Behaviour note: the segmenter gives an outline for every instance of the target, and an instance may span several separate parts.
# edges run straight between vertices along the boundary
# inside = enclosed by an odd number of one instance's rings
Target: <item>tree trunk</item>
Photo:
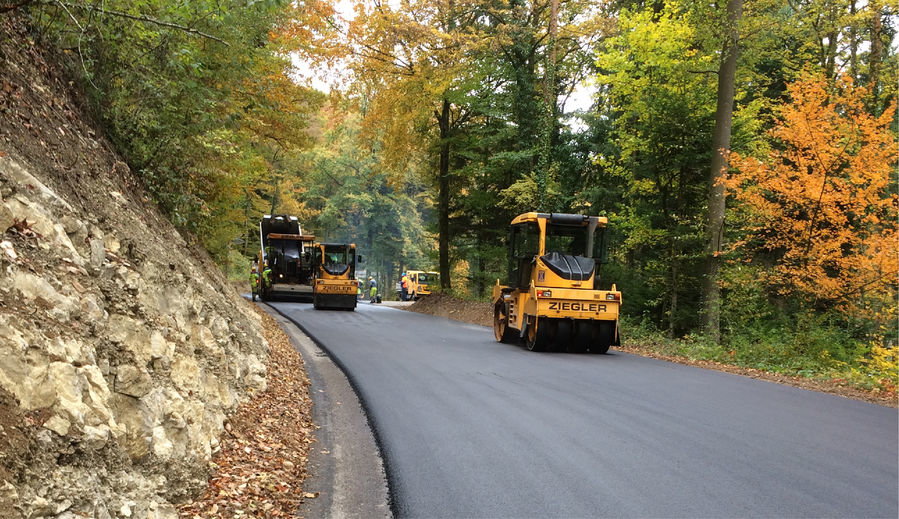
[[[679,275],[677,252],[675,249],[673,239],[670,243],[670,259],[671,263],[670,268],[670,290],[669,299],[668,328],[667,333],[669,338],[673,339],[676,335],[678,307]]]
[[[849,39],[850,37],[849,50],[850,55],[849,62],[849,73],[853,80],[858,84],[859,78],[857,62],[858,46],[858,40],[856,14],[857,13],[856,0],[850,0],[849,10],[852,21],[849,30]]]
[[[552,137],[556,121],[555,113],[556,97],[556,49],[558,8],[559,0],[550,0],[549,36],[544,89],[544,124],[541,144],[540,159],[538,163],[535,179],[537,186],[537,210],[542,212],[554,210],[549,204],[547,188],[552,172]]]
[[[883,29],[881,14],[882,7],[879,2],[872,2],[870,9],[873,10],[870,27],[869,79],[869,89],[872,101],[872,105],[876,114],[880,114],[881,107],[879,101],[881,89],[880,80],[880,70],[883,59],[883,43],[882,39]]]
[[[727,172],[735,91],[735,78],[739,47],[738,25],[742,12],[742,0],[729,0],[727,6],[728,36],[724,49],[724,58],[720,65],[718,80],[716,120],[713,136],[713,153],[710,172],[707,232],[708,248],[706,275],[703,286],[704,314],[704,325],[706,333],[716,342],[720,342],[720,313],[721,305],[718,278],[721,260],[719,256],[722,249],[725,209],[725,190],[720,181]]]
[[[828,44],[826,49],[826,53],[823,64],[825,69],[825,74],[828,79],[836,79],[837,75],[837,57],[838,47],[837,45],[839,36],[837,32],[835,31],[827,34]]]
[[[374,230],[372,225],[369,225],[366,239],[367,243],[367,250],[369,255],[369,259],[366,266],[366,271],[367,275],[373,277],[376,269],[376,264],[375,262],[376,254],[374,254]],[[368,280],[365,278],[365,293],[367,294],[369,289]]]
[[[451,288],[449,253],[449,170],[450,148],[449,136],[450,130],[450,102],[444,98],[440,112],[435,114],[438,120],[440,141],[439,154],[438,185],[438,235],[440,283],[443,289]]]

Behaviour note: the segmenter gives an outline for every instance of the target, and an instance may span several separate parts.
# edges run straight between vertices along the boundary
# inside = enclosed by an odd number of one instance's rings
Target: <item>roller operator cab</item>
[[[430,272],[411,270],[406,273],[409,281],[407,291],[412,300],[416,300],[425,295],[430,295],[433,287],[439,286],[439,274],[436,272]]]
[[[495,338],[501,342],[513,342],[523,339],[529,350],[605,353],[613,345],[620,345],[618,328],[621,294],[613,283],[608,290],[601,289],[599,271],[605,258],[607,217],[552,213],[527,213],[514,218],[510,229],[508,278],[505,285],[498,281],[493,290]]]
[[[260,249],[257,260],[258,264],[262,266],[262,286],[260,293],[263,300],[290,299],[310,300],[312,296],[313,267],[312,262],[312,247],[315,236],[303,234],[297,217],[286,215],[264,215],[260,223]]]
[[[357,258],[355,244],[316,243],[313,248],[314,279],[313,292],[313,305],[315,309],[345,309],[354,310],[356,306],[358,283],[355,278],[355,270]]]

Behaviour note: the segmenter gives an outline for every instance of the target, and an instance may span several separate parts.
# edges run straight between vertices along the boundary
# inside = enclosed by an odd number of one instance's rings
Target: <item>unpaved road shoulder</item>
[[[307,497],[300,512],[304,517],[367,518],[391,517],[387,481],[379,449],[359,400],[343,372],[316,344],[293,323],[270,307],[262,305],[289,336],[294,348],[302,355],[311,384],[311,393],[314,404],[313,419],[317,426],[315,430],[315,443],[310,451],[307,470],[309,475],[304,484],[304,493]]]

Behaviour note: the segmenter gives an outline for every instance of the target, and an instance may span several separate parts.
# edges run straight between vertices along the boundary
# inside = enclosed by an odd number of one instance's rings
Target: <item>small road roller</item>
[[[509,271],[507,284],[495,283],[492,296],[494,304],[494,333],[497,341],[510,343],[523,340],[530,351],[553,351],[606,353],[612,345],[620,345],[618,322],[622,297],[614,283],[608,290],[600,289],[599,271],[606,255],[607,243],[606,228],[608,221],[605,217],[570,214],[530,212],[517,216],[511,223],[509,246]]]
[[[313,247],[313,264],[314,268],[313,301],[314,309],[341,309],[354,310],[356,306],[359,283],[355,278],[356,256],[355,244],[325,243],[316,243]]]

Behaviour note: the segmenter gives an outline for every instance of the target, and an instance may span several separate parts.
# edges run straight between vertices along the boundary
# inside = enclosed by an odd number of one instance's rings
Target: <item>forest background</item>
[[[38,42],[55,48],[81,82],[98,122],[158,203],[185,235],[202,244],[232,277],[244,279],[257,246],[258,220],[265,213],[294,213],[320,240],[356,242],[370,272],[389,288],[403,269],[440,270],[443,289],[461,297],[483,299],[506,270],[506,234],[511,217],[528,210],[608,215],[613,238],[610,262],[601,269],[605,285],[615,282],[624,294],[624,341],[649,343],[667,352],[793,374],[839,378],[863,387],[895,392],[897,377],[897,82],[897,7],[886,0],[728,0],[724,3],[677,0],[375,0],[353,4],[352,15],[340,14],[330,1],[235,0],[5,0],[0,12],[25,12]],[[309,63],[318,74],[333,66],[345,71],[340,87],[324,94],[298,78],[297,62]],[[572,112],[569,99],[586,83],[595,90],[591,108]]]

